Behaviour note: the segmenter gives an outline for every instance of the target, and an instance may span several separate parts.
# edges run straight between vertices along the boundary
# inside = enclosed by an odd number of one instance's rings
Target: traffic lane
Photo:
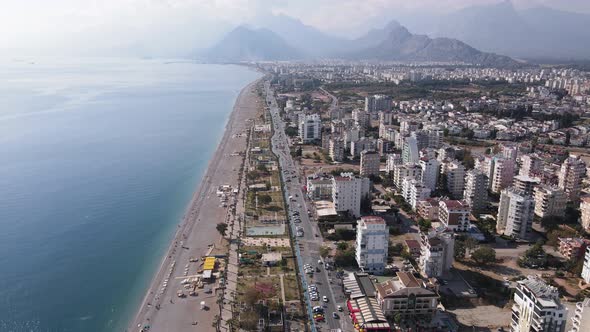
[[[288,187],[293,187],[288,190],[291,196],[295,192],[293,208],[298,211],[304,228],[304,239],[315,245],[313,250],[317,255],[313,257],[310,255],[305,259],[307,263],[315,267],[319,267],[320,271],[313,274],[319,278],[311,278],[305,277],[309,284],[315,280],[317,285],[318,290],[321,301],[321,305],[326,307],[326,322],[330,328],[339,328],[341,324],[332,317],[332,313],[336,311],[336,305],[335,298],[330,285],[328,276],[323,265],[313,258],[319,257],[319,249],[323,242],[317,225],[313,225],[308,215],[307,203],[304,198],[299,181],[299,176],[291,181],[293,185]],[[287,164],[293,165],[292,158],[285,153],[281,161],[287,161]],[[275,123],[280,122],[282,125],[282,120],[275,116]],[[327,303],[323,302],[323,295],[329,299]],[[282,176],[287,177],[284,170]]]

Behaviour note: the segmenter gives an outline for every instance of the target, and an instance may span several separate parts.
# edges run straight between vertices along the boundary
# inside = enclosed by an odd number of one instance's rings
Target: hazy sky
[[[67,53],[86,54],[143,54],[166,55],[180,54],[209,45],[234,26],[247,22],[256,22],[258,17],[271,13],[282,13],[296,17],[309,24],[331,33],[350,34],[358,33],[380,23],[388,17],[418,11],[445,12],[473,5],[500,2],[497,0],[273,0],[0,0],[0,51],[4,54],[34,54],[39,52],[62,55]],[[542,5],[578,12],[590,13],[590,0],[512,0],[516,7],[526,7]]]

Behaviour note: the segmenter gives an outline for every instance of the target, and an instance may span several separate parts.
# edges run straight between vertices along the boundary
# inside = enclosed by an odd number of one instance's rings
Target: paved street
[[[308,214],[311,208],[305,198],[302,188],[302,184],[297,167],[290,154],[288,139],[284,131],[285,125],[280,117],[275,98],[266,83],[267,100],[271,103],[270,108],[275,132],[272,140],[273,150],[279,158],[286,191],[286,199],[292,198],[289,202],[289,213],[291,217],[296,210],[300,214],[301,224],[290,223],[294,234],[296,233],[295,229],[298,225],[304,229],[304,237],[296,237],[296,245],[299,249],[301,257],[298,261],[300,272],[303,272],[303,265],[308,264],[320,268],[320,272],[315,272],[313,276],[304,275],[303,287],[307,290],[307,285],[312,284],[317,285],[320,301],[311,301],[306,293],[306,303],[311,306],[324,305],[326,322],[315,324],[319,330],[341,328],[345,331],[352,330],[352,325],[346,313],[345,299],[341,289],[341,280],[336,278],[334,271],[326,271],[323,265],[317,263],[320,258],[319,249],[324,241],[316,223],[312,222]],[[321,298],[327,295],[329,302],[324,304]],[[332,318],[332,312],[337,312],[339,319]],[[339,304],[344,308],[343,312],[336,311]]]

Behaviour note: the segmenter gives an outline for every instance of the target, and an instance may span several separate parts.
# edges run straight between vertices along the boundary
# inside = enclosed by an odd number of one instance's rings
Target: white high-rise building
[[[440,171],[440,163],[437,159],[431,158],[421,158],[419,162],[421,169],[421,179],[424,185],[432,191],[435,190],[438,182],[438,178]]]
[[[360,157],[361,152],[365,150],[376,150],[377,148],[377,140],[375,139],[365,137],[361,137],[360,139],[356,141],[352,141],[350,145],[350,152],[353,157]]]
[[[525,192],[526,195],[533,195],[534,189],[536,186],[540,184],[540,179],[536,178],[534,178],[524,175],[518,175],[514,177],[512,185],[514,187]]]
[[[528,276],[527,279],[521,280],[517,282],[517,287],[514,296],[514,303],[512,307],[512,318],[510,328],[510,332],[564,332],[566,324],[567,310],[560,302],[558,289],[545,283],[539,276]]]
[[[393,180],[396,188],[401,189],[405,178],[409,177],[413,179],[420,179],[421,169],[419,165],[415,164],[403,164],[401,165],[395,165],[393,173]]]
[[[360,269],[364,272],[376,274],[382,274],[387,263],[389,234],[388,228],[384,219],[377,216],[363,216],[357,222],[356,252],[355,257]]]
[[[329,144],[329,155],[332,160],[338,162],[340,162],[344,160],[345,152],[345,144],[343,139],[330,139]]]
[[[366,111],[358,109],[356,109],[352,111],[352,117],[354,120],[356,125],[361,127],[362,128],[367,128],[369,125],[370,121],[370,117],[368,113]]]
[[[400,154],[388,154],[386,160],[386,172],[393,172],[394,170],[394,166],[403,164],[403,162]]]
[[[559,188],[565,192],[568,200],[577,203],[579,199],[581,190],[582,180],[585,176],[586,172],[586,164],[579,156],[571,155],[563,162],[559,175]]]
[[[531,233],[534,214],[534,199],[523,191],[512,187],[504,189],[501,193],[497,219],[497,233],[521,239],[528,239]]]
[[[463,194],[465,186],[465,168],[460,162],[456,161],[452,161],[443,165],[443,172],[446,176],[446,182],[447,188],[452,198],[457,199],[463,198]]]
[[[562,190],[554,186],[544,185],[539,185],[534,189],[535,209],[535,213],[538,217],[542,218],[550,216],[564,217],[567,201],[565,194]]]
[[[419,268],[422,274],[430,278],[433,277],[440,277],[449,272],[454,259],[454,238],[453,234],[447,233],[440,233],[432,232],[428,234],[422,233],[421,238],[421,254],[419,260]]]
[[[364,177],[375,176],[379,176],[380,166],[380,156],[378,152],[369,150],[365,150],[361,152],[360,169],[360,175]]]
[[[477,169],[474,169],[467,172],[465,189],[463,195],[466,202],[469,206],[473,214],[477,214],[485,210],[487,206],[488,202],[488,194],[487,190],[488,186],[488,180],[484,173]]]
[[[587,283],[590,283],[590,246],[586,248],[584,260],[583,269],[581,275],[582,279]]]
[[[404,135],[408,135],[412,132],[418,130],[419,126],[419,123],[414,121],[409,121],[405,120],[400,122],[400,132]]]
[[[415,211],[417,207],[417,203],[420,201],[430,197],[431,190],[427,187],[420,181],[407,177],[409,178],[404,179],[402,186],[402,192],[403,196],[407,203],[411,205],[413,210]]]
[[[576,302],[576,308],[574,312],[573,317],[571,317],[572,321],[572,328],[567,332],[586,332],[590,331],[590,298],[586,298],[581,302]]]
[[[590,196],[583,196],[580,201],[580,211],[581,213],[580,222],[584,230],[588,233],[590,233]]]
[[[416,137],[412,136],[411,136],[404,138],[404,143],[402,151],[402,159],[404,163],[418,163],[419,159],[419,151]]]
[[[495,193],[500,193],[503,189],[508,187],[512,184],[515,171],[515,161],[512,159],[499,157],[495,157],[493,163],[493,168],[491,182],[491,191]]]
[[[351,216],[356,217],[360,216],[361,200],[369,194],[370,186],[370,180],[367,178],[356,177],[351,174],[353,173],[344,173],[339,176],[332,177],[332,199],[336,212],[348,212]]]
[[[321,120],[319,114],[313,114],[309,115],[300,115],[299,124],[299,136],[303,143],[308,143],[317,140],[321,139],[320,133],[321,131]]]

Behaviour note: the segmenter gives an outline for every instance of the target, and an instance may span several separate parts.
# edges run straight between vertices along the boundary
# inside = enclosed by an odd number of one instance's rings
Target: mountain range
[[[494,4],[482,5],[469,7],[443,15],[432,15],[424,12],[397,17],[399,21],[413,31],[437,37],[455,38],[483,51],[504,54],[517,58],[536,59],[548,59],[577,60],[590,58],[590,14],[568,12],[547,7],[536,7],[525,9],[517,9],[510,0]]]
[[[327,58],[353,60],[408,61],[461,62],[491,66],[514,66],[519,64],[509,57],[480,51],[456,39],[444,38],[431,38],[425,35],[414,35],[396,21],[391,22],[381,29],[373,29],[357,39],[345,39],[328,35],[295,19],[282,15],[273,18],[266,22],[266,27],[260,28],[240,26],[231,31],[215,45],[201,55],[208,61],[222,62],[285,60],[303,60]]]

